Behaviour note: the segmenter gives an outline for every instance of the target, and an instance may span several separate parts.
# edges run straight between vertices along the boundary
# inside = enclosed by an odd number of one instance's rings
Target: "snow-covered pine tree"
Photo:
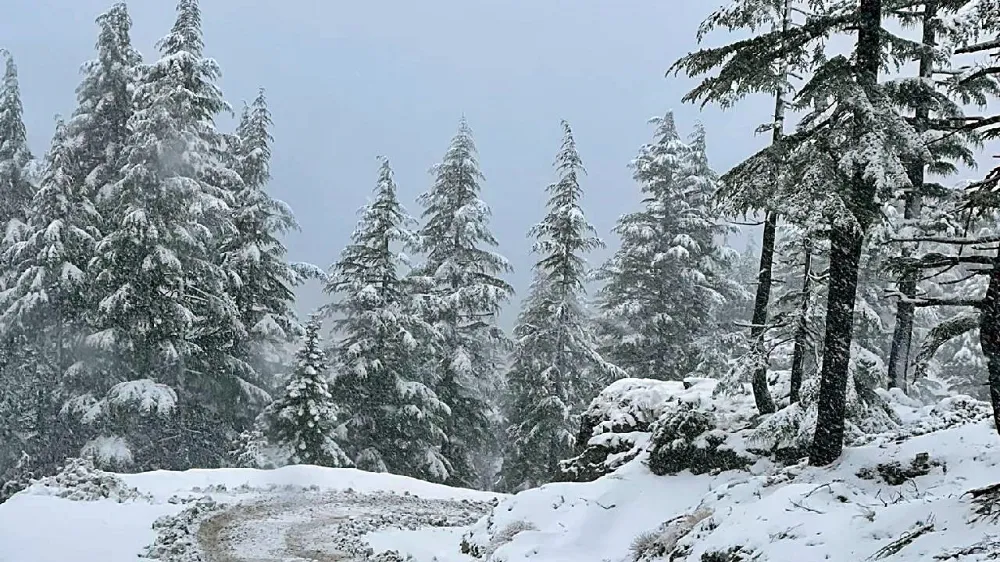
[[[228,192],[215,182],[224,178],[228,185],[239,185],[239,175],[225,168],[219,156],[221,139],[212,118],[227,107],[215,82],[220,70],[214,61],[204,57],[198,1],[179,0],[177,20],[170,34],[158,43],[161,59],[142,68],[133,99],[135,112],[130,120],[121,179],[108,190],[108,231],[98,245],[91,266],[99,292],[94,313],[97,331],[87,339],[100,352],[103,368],[110,376],[103,386],[80,398],[73,409],[86,411],[91,419],[104,420],[106,437],[125,436],[133,450],[143,450],[143,458],[134,460],[142,467],[212,466],[220,463],[231,434],[255,413],[248,405],[270,398],[255,383],[253,370],[232,353],[232,343],[245,336],[235,303],[227,292],[227,278],[212,254],[215,233],[225,230]],[[159,416],[177,408],[179,415],[166,419],[135,418],[135,412]]]
[[[492,249],[498,245],[489,228],[490,208],[480,197],[482,175],[471,130],[464,118],[442,162],[434,168],[435,181],[430,190],[421,196],[424,224],[419,233],[419,247],[426,259],[413,276],[430,293],[424,317],[439,333],[439,347],[427,363],[428,380],[439,397],[450,409],[443,428],[448,438],[442,451],[452,467],[449,484],[469,486],[477,480],[473,458],[487,448],[497,429],[491,422],[504,355],[509,347],[509,339],[495,323],[501,307],[513,294],[513,288],[500,276],[512,270],[506,259]]]
[[[771,414],[776,408],[767,383],[768,360],[766,339],[769,326],[768,317],[770,312],[776,235],[779,217],[776,209],[766,204],[766,200],[728,189],[724,184],[719,191],[720,201],[734,214],[760,213],[763,217],[761,247],[750,330],[750,349],[733,368],[737,373],[750,372],[750,379],[758,412]],[[787,33],[793,25],[793,0],[733,0],[728,5],[718,9],[703,22],[698,32],[699,43],[711,30],[724,29],[730,32],[745,30],[753,32],[767,28]],[[759,130],[770,130],[772,146],[779,149],[785,134],[785,115],[788,102],[793,96],[790,75],[800,71],[808,59],[800,45],[784,43],[785,54],[768,66],[757,69],[757,80],[766,84],[759,89],[774,96],[774,119]],[[770,171],[770,181],[775,182],[782,181],[782,166],[776,166]],[[732,94],[725,104],[733,104],[747,92]]]
[[[3,296],[0,312],[0,330],[21,348],[10,350],[8,366],[23,377],[27,372],[32,388],[35,427],[24,434],[34,434],[35,442],[30,452],[33,467],[56,468],[80,446],[63,427],[58,415],[69,379],[73,377],[83,338],[87,334],[86,314],[90,305],[90,287],[85,272],[100,234],[97,228],[98,216],[84,184],[74,182],[74,171],[78,169],[76,145],[67,139],[65,125],[61,120],[57,125],[40,186],[31,203],[23,235],[9,245],[3,256],[3,262],[16,272]]]
[[[16,273],[5,296],[2,324],[7,335],[18,338],[17,347],[30,353],[19,362],[31,361],[37,368],[28,372],[50,376],[50,380],[32,383],[51,401],[48,413],[49,431],[36,433],[46,439],[30,453],[31,471],[55,468],[67,456],[78,454],[86,431],[64,425],[68,420],[63,416],[57,417],[60,405],[53,400],[70,398],[93,389],[97,374],[86,368],[80,358],[87,356],[81,345],[90,328],[88,313],[93,284],[86,272],[97,241],[101,239],[102,220],[95,202],[97,191],[118,179],[127,121],[131,114],[131,86],[140,56],[131,47],[129,36],[131,22],[124,4],[119,3],[97,18],[100,33],[96,44],[97,58],[83,65],[83,78],[77,89],[77,107],[68,123],[58,123],[39,186],[28,210],[27,226],[21,238],[8,249],[4,257],[8,270]]]
[[[971,148],[977,141],[975,132],[954,127],[954,123],[968,123],[962,105],[976,105],[983,108],[989,95],[997,93],[997,83],[992,77],[983,76],[970,80],[963,80],[960,73],[953,70],[955,49],[977,33],[976,26],[970,25],[960,29],[950,29],[946,23],[969,9],[969,0],[928,0],[895,12],[895,16],[907,27],[916,27],[921,35],[919,44],[913,46],[913,57],[918,63],[917,77],[907,76],[889,80],[885,84],[886,91],[922,136],[933,157],[931,162],[913,162],[907,167],[912,186],[902,194],[902,216],[896,221],[896,229],[904,237],[915,228],[921,216],[924,199],[942,190],[940,186],[931,179],[931,175],[948,175],[957,172],[957,164],[975,167],[975,157]],[[897,291],[901,296],[896,305],[894,329],[888,361],[888,385],[906,389],[906,376],[909,370],[915,314],[913,303],[918,287],[917,272],[910,270],[897,280]],[[904,259],[920,249],[917,243],[903,243],[899,249]],[[933,78],[947,76],[944,80]]]
[[[86,185],[88,196],[96,196],[120,179],[120,171],[124,164],[124,149],[129,133],[128,124],[133,112],[132,93],[138,67],[142,61],[140,53],[132,47],[130,34],[132,23],[125,3],[117,3],[95,20],[100,30],[96,44],[97,57],[82,66],[83,77],[76,90],[77,107],[67,124],[67,135],[73,142],[77,163],[71,182]]]
[[[559,460],[571,457],[580,414],[602,385],[619,375],[621,371],[600,357],[587,306],[585,284],[588,273],[586,254],[604,246],[580,206],[583,193],[579,182],[584,170],[569,123],[563,122],[564,139],[555,164],[560,180],[548,186],[548,214],[528,232],[535,240],[533,252],[541,257],[535,265],[535,278],[514,330],[515,341],[511,368],[507,371],[508,401],[506,416],[509,424],[499,487],[513,492],[550,482],[559,469]]]
[[[10,53],[0,49],[0,58],[4,58],[5,68],[0,88],[0,250],[5,254],[12,244],[22,237],[34,188],[26,176],[25,167],[32,159],[27,143],[16,65]],[[18,462],[28,444],[23,439],[32,433],[23,429],[35,425],[36,390],[32,370],[25,368],[30,363],[32,350],[27,349],[22,335],[4,329],[0,334],[0,386],[3,390],[0,403],[0,476]],[[17,272],[6,259],[2,262],[3,271],[0,275],[0,290],[6,291],[16,280]]]
[[[265,445],[270,452],[266,465],[281,466],[291,464],[306,464],[330,467],[347,467],[353,464],[338,442],[342,437],[341,408],[334,402],[329,383],[329,366],[322,346],[320,332],[323,323],[318,315],[314,315],[306,325],[303,343],[296,355],[294,368],[280,396],[266,408],[256,421]]]
[[[277,371],[284,346],[301,332],[293,307],[294,296],[293,288],[302,281],[301,275],[286,261],[286,249],[279,236],[299,227],[290,209],[286,204],[271,197],[265,189],[270,179],[271,137],[271,115],[262,89],[253,102],[245,107],[234,136],[232,150],[236,168],[242,179],[241,187],[234,195],[232,217],[234,229],[220,247],[221,265],[231,277],[230,292],[235,300],[241,321],[248,331],[248,339],[237,342],[235,354],[243,358],[268,381]]]
[[[26,217],[34,191],[33,187],[25,175],[25,166],[33,159],[28,146],[16,64],[10,53],[0,49],[0,57],[5,58],[5,69],[0,90],[0,225],[6,237],[18,235],[16,231],[26,222]]]
[[[621,240],[621,247],[599,272],[599,277],[607,282],[598,295],[602,312],[604,356],[634,377],[679,380],[701,369],[716,369],[704,363],[705,355],[696,343],[712,333],[714,308],[739,288],[725,274],[732,266],[732,253],[718,244],[718,237],[729,230],[716,222],[709,202],[716,178],[707,163],[703,130],[699,128],[690,144],[683,142],[677,132],[672,112],[656,120],[655,142],[643,147],[633,163],[634,177],[645,197],[642,210],[622,217],[615,229]]]
[[[440,482],[450,478],[451,464],[440,452],[446,436],[442,426],[450,410],[420,378],[421,346],[434,345],[430,326],[416,314],[411,299],[410,280],[402,277],[406,263],[402,251],[414,243],[414,234],[408,228],[413,222],[399,202],[393,173],[388,160],[382,159],[373,201],[362,209],[360,219],[351,241],[331,270],[326,292],[338,299],[328,309],[334,315],[336,362],[332,392],[335,400],[344,410],[342,445],[357,467],[364,470],[402,474]]]

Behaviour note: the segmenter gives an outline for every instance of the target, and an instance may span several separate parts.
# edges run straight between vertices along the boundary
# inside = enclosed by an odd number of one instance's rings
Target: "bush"
[[[738,451],[734,448],[726,445],[730,435],[718,427],[720,421],[711,413],[699,410],[689,404],[682,404],[680,408],[666,414],[656,423],[650,447],[649,467],[652,472],[659,475],[672,474],[688,470],[695,474],[747,468],[757,460],[748,453]]]

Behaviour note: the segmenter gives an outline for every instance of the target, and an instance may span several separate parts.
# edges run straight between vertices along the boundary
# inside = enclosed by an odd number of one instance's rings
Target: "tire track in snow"
[[[199,546],[209,562],[335,562],[402,559],[374,552],[364,538],[366,534],[387,528],[414,529],[429,527],[453,527],[469,525],[489,511],[491,504],[460,500],[428,500],[409,495],[302,491],[262,495],[254,499],[235,504],[201,523],[197,534]]]

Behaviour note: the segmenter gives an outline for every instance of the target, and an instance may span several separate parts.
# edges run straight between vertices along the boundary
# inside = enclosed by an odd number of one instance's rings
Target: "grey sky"
[[[673,107],[684,132],[699,118],[707,126],[712,163],[722,171],[764,143],[752,130],[768,116],[770,101],[759,96],[726,113],[710,108],[705,111],[678,101],[692,82],[663,76],[671,62],[693,48],[695,27],[718,2],[665,0],[435,0],[370,0],[358,2],[331,0],[203,0],[202,5],[207,54],[218,60],[224,72],[222,88],[235,107],[266,87],[275,119],[272,192],[292,205],[303,231],[288,238],[291,258],[327,267],[344,246],[375,180],[378,154],[391,158],[405,204],[417,215],[416,196],[429,186],[428,168],[442,156],[463,113],[474,130],[486,179],[483,197],[493,208],[495,234],[517,271],[510,279],[522,294],[530,278],[531,258],[525,232],[543,214],[544,188],[553,178],[551,164],[560,141],[559,119],[572,123],[587,170],[585,211],[607,239],[616,217],[634,207],[638,194],[625,165],[652,133],[646,119]],[[79,65],[94,54],[95,18],[112,0],[5,0],[4,18],[0,19],[0,41],[18,60],[29,137],[37,155],[45,151],[56,114],[72,112]],[[174,0],[133,0],[129,5],[134,20],[133,41],[149,61],[157,55],[152,45],[173,25]],[[302,291],[300,309],[305,311],[323,301],[314,286]]]

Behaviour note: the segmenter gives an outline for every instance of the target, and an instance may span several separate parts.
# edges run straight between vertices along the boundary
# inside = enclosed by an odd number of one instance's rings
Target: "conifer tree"
[[[723,275],[731,268],[731,253],[718,245],[717,238],[728,230],[714,221],[709,199],[714,190],[715,176],[708,166],[703,131],[699,128],[690,144],[683,142],[677,132],[672,113],[653,121],[657,126],[654,143],[644,146],[633,163],[634,177],[644,195],[643,210],[621,217],[614,231],[621,237],[621,247],[599,272],[601,278],[607,281],[599,296],[603,313],[605,356],[632,376],[665,380],[679,380],[704,367],[705,356],[697,344],[713,324],[713,308],[740,289]]]
[[[464,118],[442,162],[434,168],[435,181],[431,189],[420,197],[424,221],[419,242],[425,260],[414,277],[430,294],[424,318],[438,331],[440,346],[427,363],[428,377],[437,395],[450,409],[443,428],[448,438],[442,451],[453,468],[448,484],[469,486],[476,481],[474,457],[486,447],[495,430],[491,422],[492,396],[496,396],[502,356],[509,346],[508,338],[495,323],[501,307],[513,295],[513,289],[500,275],[512,271],[507,260],[492,249],[498,245],[489,228],[490,209],[480,197],[482,175],[471,130]]]
[[[362,209],[360,220],[349,245],[332,268],[326,291],[338,299],[328,310],[335,315],[334,326],[339,339],[335,346],[337,359],[333,387],[334,401],[345,409],[343,447],[358,468],[369,471],[402,474],[440,482],[450,478],[451,464],[440,452],[446,436],[442,426],[450,410],[420,378],[420,345],[433,345],[429,327],[415,312],[411,300],[410,280],[400,277],[405,261],[401,251],[414,243],[414,235],[408,228],[414,222],[398,202],[397,189],[389,162],[383,158],[373,201]]]
[[[238,349],[234,353],[248,361],[252,367],[263,375],[272,375],[283,346],[301,331],[292,306],[294,299],[293,287],[302,282],[301,275],[286,261],[286,249],[279,236],[299,227],[286,203],[271,198],[266,189],[270,177],[271,137],[270,130],[272,123],[264,92],[260,92],[251,104],[245,107],[233,139],[234,164],[242,180],[240,188],[234,195],[232,218],[234,227],[220,249],[222,266],[231,277],[229,292],[234,296],[240,320],[247,330],[247,339],[237,342]]]
[[[515,338],[512,365],[507,374],[509,398],[507,440],[501,477],[501,488],[513,491],[530,488],[551,481],[559,468],[558,461],[571,456],[581,411],[596,394],[601,384],[618,375],[619,370],[605,361],[598,352],[587,307],[585,285],[588,272],[585,254],[604,245],[581,209],[582,190],[578,181],[584,170],[570,126],[563,121],[564,139],[555,163],[560,180],[548,186],[548,212],[543,221],[531,228],[528,234],[536,239],[533,252],[541,257],[535,266],[535,278],[514,331]]]
[[[5,291],[16,282],[18,273],[7,256],[12,245],[23,236],[34,188],[27,177],[25,168],[32,158],[28,148],[16,65],[10,53],[0,49],[0,58],[4,58],[5,68],[0,88],[0,248],[3,270],[0,274],[0,290]],[[39,394],[40,386],[36,384],[36,373],[31,367],[33,360],[33,350],[27,349],[23,331],[16,332],[5,329],[0,332],[0,389],[4,389],[0,401],[0,475],[14,467],[28,448],[36,447],[39,443],[26,443],[24,437],[33,433],[32,428],[39,425],[37,417],[46,398]]]
[[[204,57],[198,1],[179,0],[177,20],[171,32],[159,44],[161,60],[142,68],[133,98],[135,111],[130,120],[121,178],[108,192],[108,231],[98,244],[91,267],[97,284],[96,331],[88,341],[102,352],[103,368],[122,384],[93,390],[102,411],[115,413],[109,432],[130,437],[157,466],[211,466],[220,462],[227,431],[237,430],[241,420],[253,420],[250,405],[267,399],[246,363],[232,355],[233,343],[245,334],[233,299],[227,294],[226,275],[214,261],[212,235],[225,229],[228,194],[220,181],[237,186],[240,176],[226,168],[219,155],[221,139],[212,118],[227,107],[215,82],[220,72],[216,62]],[[158,412],[180,409],[184,415],[145,424],[134,424],[115,403],[124,399],[130,408],[159,404]],[[166,436],[175,438],[168,451],[157,446]],[[202,431],[208,438],[190,439]]]
[[[11,54],[0,49],[0,54],[5,60],[5,69],[0,90],[0,227],[6,237],[11,229],[17,230],[24,224],[33,193],[33,188],[25,175],[25,166],[33,159],[27,144],[26,131],[23,120],[23,111],[16,64]]]
[[[306,464],[330,467],[351,467],[351,461],[338,442],[341,410],[334,401],[328,383],[329,370],[326,355],[322,348],[320,333],[322,323],[320,318],[314,315],[306,325],[303,343],[296,355],[295,367],[288,380],[280,397],[267,407],[258,420],[267,444],[281,459],[270,459],[278,465],[293,464]]]
[[[75,364],[80,354],[81,338],[86,332],[85,316],[90,302],[85,271],[100,233],[95,228],[96,212],[82,185],[73,182],[75,146],[67,142],[65,125],[60,121],[57,125],[40,187],[30,206],[24,234],[9,245],[2,259],[17,273],[3,296],[0,329],[19,349],[10,349],[8,375],[26,377],[33,390],[29,396],[22,396],[22,407],[32,407],[32,429],[23,433],[36,435],[30,450],[31,466],[54,468],[74,452],[71,447],[83,445],[71,438],[71,432],[65,431],[58,414]]]
[[[141,56],[131,45],[131,19],[124,3],[117,3],[96,19],[100,32],[95,46],[97,57],[82,66],[83,78],[76,90],[77,107],[67,124],[67,137],[72,140],[77,162],[71,182],[86,186],[86,193],[95,198],[120,179],[120,170],[124,164],[124,151],[129,132],[128,124],[133,112],[132,93]]]

